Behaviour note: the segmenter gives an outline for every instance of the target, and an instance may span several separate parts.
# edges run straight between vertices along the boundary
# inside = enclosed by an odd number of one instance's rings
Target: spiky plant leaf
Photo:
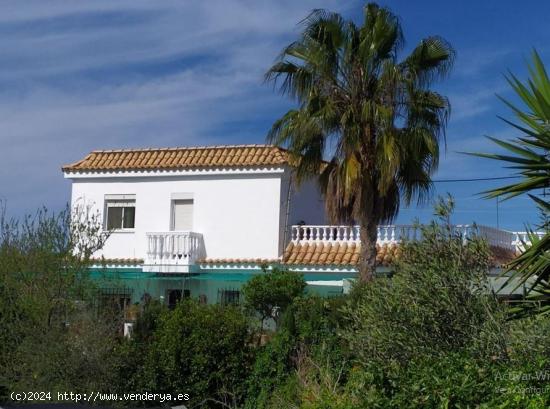
[[[533,51],[533,61],[529,68],[530,78],[524,83],[511,73],[506,79],[526,107],[520,108],[505,99],[500,98],[512,111],[521,124],[515,123],[507,119],[502,120],[524,134],[511,141],[505,141],[494,138],[488,138],[507,151],[512,155],[476,153],[477,156],[498,160],[510,164],[509,168],[516,170],[516,175],[521,179],[517,182],[484,192],[487,198],[499,197],[505,200],[527,193],[544,215],[550,214],[550,203],[542,197],[546,188],[550,186],[550,81],[538,52]],[[522,244],[523,252],[510,263],[506,272],[508,279],[504,285],[514,283],[515,289],[527,284],[529,296],[515,306],[513,312],[516,317],[534,313],[546,313],[550,311],[550,286],[549,282],[550,268],[550,235],[547,233],[542,237],[533,229],[526,225],[528,239]],[[541,227],[548,231],[548,222],[544,222]]]

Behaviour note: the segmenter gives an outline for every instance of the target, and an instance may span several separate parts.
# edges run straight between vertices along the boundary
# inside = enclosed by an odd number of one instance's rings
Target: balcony
[[[203,258],[205,254],[202,234],[188,231],[171,231],[169,232],[150,232],[146,233],[147,245],[147,252],[144,264],[143,271],[147,272],[168,273],[189,273],[191,266],[195,264],[196,260]]]

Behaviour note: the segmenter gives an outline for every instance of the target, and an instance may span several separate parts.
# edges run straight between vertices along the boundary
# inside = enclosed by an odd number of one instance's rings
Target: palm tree
[[[533,50],[533,62],[529,67],[530,78],[524,83],[511,73],[506,79],[526,108],[522,109],[504,99],[500,98],[512,111],[520,124],[502,118],[505,122],[523,134],[512,141],[506,141],[495,138],[488,138],[505,150],[510,154],[491,154],[477,153],[473,155],[494,159],[508,163],[510,168],[515,170],[520,181],[485,192],[487,198],[501,197],[504,201],[526,193],[536,204],[544,217],[541,227],[546,233],[542,238],[531,228],[527,227],[528,237],[522,253],[509,264],[507,273],[511,273],[506,284],[514,281],[516,288],[529,282],[530,298],[520,312],[550,312],[550,224],[548,220],[550,213],[550,202],[546,198],[546,190],[550,185],[550,80],[543,63],[537,52]],[[543,307],[538,309],[529,301],[535,301]]]
[[[440,138],[443,134],[451,106],[446,98],[430,89],[431,82],[445,76],[452,67],[454,52],[450,45],[439,37],[429,37],[421,41],[406,58],[398,62],[397,55],[404,42],[398,18],[387,9],[370,2],[364,9],[364,21],[360,27],[338,14],[316,9],[303,22],[303,31],[299,39],[287,46],[266,74],[266,80],[298,102],[298,108],[289,111],[274,123],[268,135],[268,141],[289,149],[297,161],[297,182],[317,174],[329,218],[334,223],[359,223],[361,244],[359,267],[361,281],[371,280],[376,268],[377,224],[391,222],[398,214],[401,197],[407,205],[416,200],[420,202],[428,198],[432,187],[431,176],[438,166]]]

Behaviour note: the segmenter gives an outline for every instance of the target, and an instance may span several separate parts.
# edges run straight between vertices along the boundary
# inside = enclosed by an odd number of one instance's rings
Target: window
[[[229,305],[235,305],[239,304],[240,293],[239,290],[233,289],[218,289],[218,303],[219,303],[224,306]]]
[[[106,230],[121,229],[133,229],[135,226],[135,199],[111,199],[106,201]]]
[[[183,298],[190,298],[190,290],[187,289],[183,290],[179,289],[176,289],[172,290],[167,290],[168,300],[168,305],[169,309],[173,309],[176,307],[178,302]]]
[[[124,287],[122,288],[102,288],[98,290],[98,298],[99,304],[98,306],[101,311],[105,312],[109,311],[118,314],[124,312],[129,305],[130,305],[131,297],[133,290],[129,288]]]

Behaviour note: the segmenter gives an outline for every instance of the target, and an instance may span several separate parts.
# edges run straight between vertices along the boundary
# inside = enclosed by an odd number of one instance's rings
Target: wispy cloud
[[[297,32],[296,23],[313,8],[325,7],[346,12],[336,0],[293,1],[165,1],[123,0],[117,1],[87,1],[15,2],[0,15],[0,46],[3,51],[0,66],[0,119],[2,126],[0,137],[0,198],[8,200],[8,208],[15,212],[31,210],[41,204],[59,207],[68,199],[68,183],[62,179],[59,166],[79,158],[91,149],[138,146],[174,146],[216,143],[263,142],[267,125],[284,110],[285,102],[262,84],[262,74],[280,50]]]
[[[479,116],[493,110],[494,107],[500,104],[496,95],[509,91],[504,81],[488,81],[478,82],[468,85],[461,84],[463,89],[451,91],[448,95],[452,105],[452,114],[451,121],[457,122]]]
[[[325,7],[358,18],[364,1],[310,0],[295,1],[241,0],[162,0],[95,0],[3,1],[0,16],[0,125],[0,199],[7,199],[9,212],[20,214],[44,204],[58,209],[69,199],[69,183],[62,178],[60,167],[81,157],[92,149],[125,147],[203,145],[214,143],[262,143],[269,125],[288,108],[289,103],[263,84],[263,73],[283,47],[298,34],[297,24],[311,9]],[[443,159],[439,178],[485,173],[484,165],[455,152],[465,150],[483,150],[491,148],[481,135],[499,133],[503,125],[494,123],[496,100],[494,94],[503,91],[506,86],[501,74],[516,51],[515,45],[496,41],[492,49],[470,42],[466,48],[456,44],[458,57],[453,76],[441,86],[451,100],[453,113],[449,129],[449,151]],[[421,36],[438,33],[447,38],[447,32],[433,32],[427,22]],[[408,8],[397,2],[393,8],[399,14]]]
[[[453,73],[453,78],[464,78],[470,80],[478,76],[485,76],[489,73],[494,75],[495,71],[495,66],[500,68],[501,74],[505,72],[502,65],[503,62],[512,55],[518,54],[512,47],[504,45],[499,48],[479,47],[459,50]],[[498,68],[495,72],[499,72]]]

